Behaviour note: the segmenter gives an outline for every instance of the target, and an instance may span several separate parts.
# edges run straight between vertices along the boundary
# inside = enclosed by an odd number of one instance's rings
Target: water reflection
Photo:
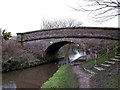
[[[74,50],[75,54],[73,54],[69,55],[69,58],[70,62],[74,61],[82,56],[86,56],[86,52],[82,51],[79,52],[78,50]]]
[[[79,58],[81,58],[78,60],[85,60],[86,58],[86,53],[82,47],[78,44],[66,44],[68,45],[64,45],[59,51],[59,57],[64,57],[64,59],[59,61],[59,64],[63,64],[75,61],[76,60]],[[83,58],[83,56],[84,56],[84,57]]]
[[[11,87],[11,90],[16,90],[16,86],[15,82],[12,81],[3,85],[2,90],[6,89],[4,88],[9,88],[10,89]]]
[[[16,71],[5,73],[3,73],[2,78],[3,78],[2,83],[2,87],[5,88],[13,88],[11,89],[15,88],[13,89],[18,88],[40,88],[44,82],[45,82],[56,72],[58,68],[57,64],[51,63],[52,64],[47,64],[39,66],[26,69],[22,70]]]
[[[58,68],[58,64],[56,64],[52,63],[50,64],[42,65],[40,66],[27,69],[16,71],[5,73],[4,72],[2,76],[3,80],[2,82],[3,88],[13,88],[11,89],[16,90],[16,88],[40,88],[44,82],[45,82],[56,72]],[[60,56],[61,55],[65,57],[67,58],[63,58],[63,62],[62,60],[58,62],[60,63],[59,64],[61,64],[68,63],[69,61],[70,59],[70,62],[71,62],[81,57],[82,56],[86,56],[86,52],[85,54],[84,50],[77,46],[73,44],[73,45],[68,46],[70,47],[66,46],[62,49]],[[69,57],[69,60],[68,59]]]

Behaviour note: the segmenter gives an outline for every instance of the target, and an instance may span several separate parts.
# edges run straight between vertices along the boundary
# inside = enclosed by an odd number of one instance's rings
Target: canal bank
[[[2,72],[7,72],[12,71],[19,70],[27,68],[41,65],[46,63],[46,62],[40,55],[33,52],[28,49],[21,46],[20,43],[19,43],[15,40],[6,40],[8,41],[3,40],[2,47],[3,45],[2,50]]]
[[[79,87],[78,84],[77,77],[75,73],[73,73],[72,68],[73,67],[69,64],[66,64],[64,65],[58,69],[58,71],[52,76],[54,77],[51,77],[48,81],[43,84],[41,88],[78,88]]]
[[[42,58],[41,57],[41,56],[32,52],[28,49],[26,49],[22,47],[17,43],[14,41],[11,43],[9,40],[6,44],[5,42],[5,48],[3,48],[4,53],[3,56],[3,62],[2,71],[7,73],[3,73],[3,88],[7,88],[5,87],[12,88],[39,88],[41,87],[41,83],[34,83],[38,80],[40,80],[40,81],[37,82],[41,82],[41,80],[40,79],[46,78],[48,79],[43,80],[42,84],[44,83],[55,73],[55,76],[57,72],[56,72],[58,68],[58,65],[56,64],[57,65],[57,69],[54,67],[56,69],[53,69],[54,73],[53,73],[51,69],[49,69],[50,67],[50,65],[45,63],[49,63],[49,61]],[[57,77],[54,81],[58,80],[58,85],[59,87],[67,88],[78,88],[78,84],[76,75],[72,72],[72,67],[68,64],[64,65],[58,71],[59,72],[60,70],[60,76],[58,73],[59,78],[57,80]],[[76,44],[74,45],[66,45],[64,49],[63,48],[60,49],[64,50],[59,53],[60,56],[62,53],[68,58],[63,58],[66,59],[59,62],[63,64],[65,63],[68,63],[70,58],[70,62],[71,62],[78,58],[84,54],[86,54],[82,52],[84,51],[80,51],[79,53],[79,49],[78,46],[80,46]],[[50,77],[45,76],[47,75],[42,74],[42,72],[46,72],[47,74],[52,73]],[[69,47],[70,46],[74,47],[75,48],[71,48],[65,52],[65,48]],[[47,70],[41,67],[47,67],[45,66],[48,65]],[[11,49],[6,48],[8,45],[10,48]],[[41,69],[37,70],[40,66]],[[11,55],[11,51],[15,51],[12,53]],[[62,84],[59,86],[59,82],[60,83]],[[14,72],[9,72],[9,71],[13,71]],[[35,67],[36,65],[38,67]],[[63,79],[63,81],[60,80]],[[34,85],[33,86],[33,87],[30,86]],[[23,74],[20,73],[22,72]],[[54,64],[52,65],[54,66]],[[31,66],[32,68],[30,68]],[[37,77],[38,79],[36,79]],[[14,48],[15,47],[17,48]],[[63,53],[64,52],[66,53]],[[41,70],[42,69],[44,70]],[[39,73],[36,73],[37,72]],[[27,78],[28,77],[30,78]],[[67,78],[64,78],[65,77]]]
[[[84,62],[77,62],[73,63],[73,62],[71,63],[72,66],[69,65],[71,64],[66,65],[65,65],[58,70],[59,71],[55,73],[53,77],[49,79],[50,80],[46,82],[42,87],[43,88],[79,88],[77,87],[81,88],[106,88],[110,89],[113,88],[118,89],[120,88],[119,81],[119,75],[120,77],[119,71],[120,61],[120,57],[116,57],[118,58],[116,62],[115,60],[115,64],[113,64],[109,67],[105,67],[104,66],[105,70],[96,70],[94,69],[95,59],[92,59],[88,61]],[[75,80],[76,84],[72,86],[73,85],[69,86],[70,84],[68,83],[74,82]],[[67,76],[66,73],[67,71],[67,73],[72,74],[73,72],[74,73],[73,77],[72,75]],[[102,60],[107,60],[105,55]],[[72,73],[69,73],[69,71],[70,67],[71,69],[71,71]],[[74,78],[74,74],[76,78],[77,77],[76,81]],[[67,66],[69,69],[66,69]],[[76,87],[74,87],[75,85]]]
[[[43,59],[42,59],[32,62],[27,61],[27,62],[23,64],[19,61],[15,59],[11,59],[13,60],[9,60],[2,62],[2,71],[3,73],[6,72],[20,70],[30,68],[38,66],[49,63],[51,63],[51,61],[46,61]],[[54,62],[53,60],[52,62]]]

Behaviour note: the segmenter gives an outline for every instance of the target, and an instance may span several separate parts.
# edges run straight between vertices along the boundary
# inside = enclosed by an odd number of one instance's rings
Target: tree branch
[[[115,17],[120,15],[120,11],[119,13],[120,7],[120,1],[118,0],[91,0],[92,4],[88,4],[88,5],[83,7],[80,5],[79,4],[79,8],[71,7],[73,10],[77,11],[90,12],[89,14],[93,14],[93,12],[97,12],[97,15],[93,15],[97,18],[95,19],[106,19],[101,21],[106,21],[111,19]],[[105,15],[106,14],[108,15]]]

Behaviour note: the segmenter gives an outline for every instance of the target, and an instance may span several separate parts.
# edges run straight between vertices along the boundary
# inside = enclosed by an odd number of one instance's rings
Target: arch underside
[[[47,58],[54,58],[57,53],[61,47],[67,44],[75,43],[73,42],[63,41],[61,41],[63,42],[58,42],[51,45],[45,50],[44,57]]]

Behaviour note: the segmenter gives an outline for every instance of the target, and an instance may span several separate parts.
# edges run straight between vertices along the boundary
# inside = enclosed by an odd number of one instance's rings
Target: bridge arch
[[[65,41],[69,41],[81,44],[82,42],[84,45],[84,46],[89,53],[90,51],[90,57],[93,57],[94,52],[98,51],[113,43],[118,42],[116,41],[120,40],[120,35],[118,33],[120,29],[120,28],[109,28],[87,27],[72,27],[68,28],[62,28],[46,30],[40,30],[28,32],[21,33],[17,33],[17,41],[21,43],[22,47],[23,46],[32,52],[32,53],[37,54],[42,57],[44,56],[46,51],[51,52],[52,50],[53,49],[48,49],[52,47],[51,45],[58,42]],[[52,42],[54,43],[49,43]],[[56,43],[55,46],[57,45]],[[57,52],[58,48],[56,51]]]
[[[70,44],[79,45],[80,48],[83,49],[85,48],[81,47],[83,46],[78,43],[73,42],[69,41],[60,41],[58,42],[52,43],[52,44],[48,46],[44,52],[44,56],[43,57],[48,60],[51,59],[56,59],[58,57],[56,57],[58,53],[58,52],[61,48],[62,47],[65,45]]]

